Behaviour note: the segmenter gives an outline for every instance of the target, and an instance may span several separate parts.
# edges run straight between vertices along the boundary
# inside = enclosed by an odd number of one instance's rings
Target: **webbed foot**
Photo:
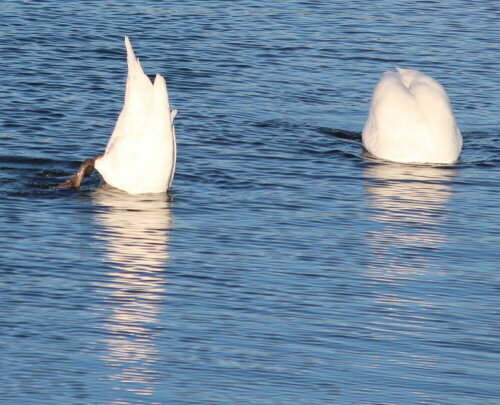
[[[94,169],[96,159],[103,155],[99,155],[95,157],[84,161],[82,163],[74,175],[69,179],[62,183],[58,185],[52,188],[68,188],[79,189],[83,177],[87,177],[91,174]]]

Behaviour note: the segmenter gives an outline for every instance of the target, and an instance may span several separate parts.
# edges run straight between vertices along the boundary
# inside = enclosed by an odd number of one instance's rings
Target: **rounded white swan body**
[[[109,140],[104,154],[96,159],[95,166],[106,183],[117,188],[133,194],[165,192],[171,185],[175,169],[176,157],[176,149],[175,132],[173,121],[176,111],[170,110],[167,88],[164,78],[157,74],[153,84],[143,71],[139,62],[135,56],[128,37],[124,37],[127,51],[128,74],[123,108],[120,114],[113,132]]]
[[[462,146],[462,137],[451,108],[449,99],[444,89],[438,82],[416,70],[397,68],[397,72],[388,72],[384,73],[373,91],[368,117],[362,133],[362,139],[365,149],[376,157],[387,160],[406,163],[450,163],[456,161],[460,154]]]

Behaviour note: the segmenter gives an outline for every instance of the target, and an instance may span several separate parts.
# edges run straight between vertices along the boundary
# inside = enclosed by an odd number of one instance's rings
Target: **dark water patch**
[[[361,133],[357,132],[340,130],[339,129],[321,128],[317,128],[320,133],[340,139],[349,140],[359,142],[361,141]]]
[[[0,191],[2,194],[6,194],[14,196],[41,196],[45,195],[48,197],[61,190],[56,190],[52,188],[70,178],[79,166],[81,162],[75,161],[71,162],[60,162],[49,159],[11,156],[0,156],[0,170],[3,187]],[[86,190],[94,188],[98,186],[100,182],[100,178],[95,172],[91,178],[85,178],[82,186],[82,190]]]

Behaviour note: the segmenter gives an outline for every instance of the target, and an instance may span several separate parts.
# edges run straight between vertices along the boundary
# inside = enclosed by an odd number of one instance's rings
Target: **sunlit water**
[[[2,1],[0,94],[0,404],[297,404],[499,404],[499,282],[500,88],[500,16],[497,2],[306,1],[170,2],[142,1]],[[129,35],[146,73],[166,76],[172,105],[177,110],[178,165],[173,188],[168,195],[131,196],[100,184],[97,173],[78,191],[48,189],[68,177],[82,160],[102,152],[121,108],[126,71],[123,35]],[[360,137],[372,89],[382,72],[398,66],[417,68],[439,80],[448,92],[465,141],[460,163],[444,166],[413,166],[380,162],[363,154]]]

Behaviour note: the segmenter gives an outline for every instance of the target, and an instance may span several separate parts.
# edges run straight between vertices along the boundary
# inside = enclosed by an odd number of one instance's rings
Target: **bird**
[[[170,187],[174,176],[176,161],[176,142],[173,121],[177,111],[170,109],[167,86],[165,80],[160,74],[156,75],[153,83],[143,71],[139,61],[134,54],[129,38],[125,35],[125,45],[127,53],[128,72],[123,107],[107,145],[104,153],[93,158],[85,160],[72,178],[55,188],[79,188],[83,177],[90,175],[95,167],[106,184],[131,194],[156,193],[165,193]]]
[[[362,142],[365,149],[377,158],[390,161],[404,163],[428,163],[445,164],[455,162],[459,157],[462,147],[462,136],[454,116],[449,98],[445,90],[436,80],[414,69],[396,68],[396,70],[383,73],[372,94],[368,116],[362,132]]]

